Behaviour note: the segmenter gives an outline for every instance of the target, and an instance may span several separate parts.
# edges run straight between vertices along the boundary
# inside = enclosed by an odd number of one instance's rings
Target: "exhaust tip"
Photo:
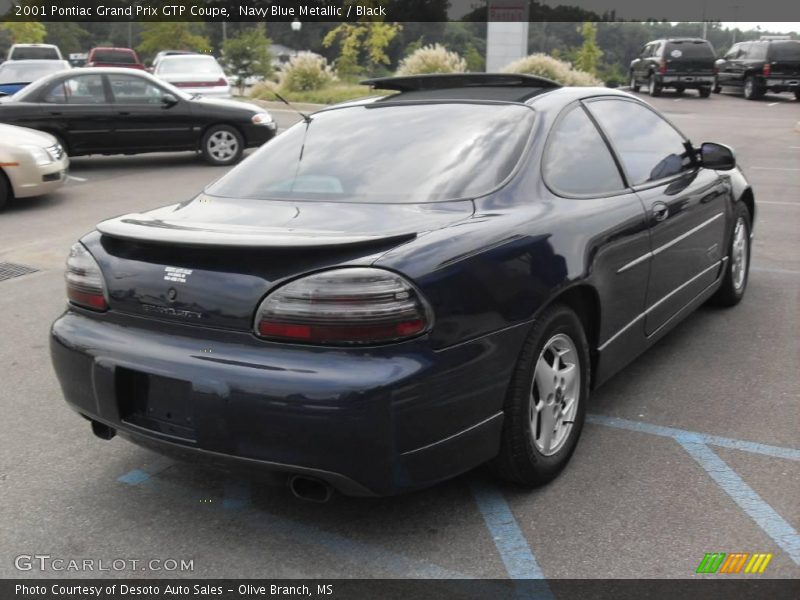
[[[317,503],[326,503],[333,497],[333,487],[328,483],[316,478],[299,475],[292,475],[288,481],[289,487],[293,495],[298,498],[304,500]]]
[[[92,421],[91,424],[92,431],[96,437],[105,440],[109,440],[113,438],[116,434],[116,430],[113,428],[101,423],[96,421]]]

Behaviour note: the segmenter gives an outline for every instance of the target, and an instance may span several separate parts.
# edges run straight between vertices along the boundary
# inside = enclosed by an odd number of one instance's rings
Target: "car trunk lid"
[[[398,205],[313,202],[237,201],[201,196],[194,201],[141,214],[123,216],[97,225],[98,231],[84,240],[104,272],[110,309],[126,313],[196,325],[250,331],[257,306],[270,289],[288,279],[306,273],[344,264],[367,265],[388,250],[429,231],[448,226],[470,217],[473,211],[472,201]]]

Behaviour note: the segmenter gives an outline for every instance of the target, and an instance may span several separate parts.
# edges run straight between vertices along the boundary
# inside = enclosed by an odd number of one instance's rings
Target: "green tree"
[[[241,94],[244,94],[245,80],[249,77],[259,76],[266,78],[272,74],[271,54],[269,48],[271,43],[263,25],[260,25],[245,31],[234,37],[229,39],[223,44],[222,57],[229,74],[233,76]]]
[[[137,48],[141,54],[151,57],[160,51],[165,49],[186,50],[201,52],[211,52],[211,43],[203,34],[203,24],[186,22],[148,22],[142,28],[141,37],[142,41]]]
[[[29,22],[15,21],[11,22],[0,23],[0,28],[9,34],[11,44],[20,43],[40,43],[44,42],[47,32],[47,28],[41,23],[37,22]]]
[[[576,54],[576,68],[583,71],[593,74],[597,74],[597,70],[598,64],[603,53],[597,43],[597,27],[594,23],[588,22],[584,22],[581,28],[581,32],[584,42]]]
[[[387,48],[403,27],[397,23],[387,23],[376,17],[365,17],[361,21],[341,23],[327,33],[323,39],[323,46],[329,48],[338,42],[340,46],[339,54],[336,60],[336,67],[340,77],[351,78],[360,75],[365,71],[369,74],[375,73],[377,69],[384,68],[390,64]],[[386,5],[386,0],[359,0],[358,5],[363,8],[377,9]],[[347,4],[356,5],[356,0],[346,0]]]
[[[48,43],[58,46],[65,57],[71,53],[78,53],[86,51],[89,34],[81,25],[75,22],[52,22],[47,25],[47,34],[45,40]]]

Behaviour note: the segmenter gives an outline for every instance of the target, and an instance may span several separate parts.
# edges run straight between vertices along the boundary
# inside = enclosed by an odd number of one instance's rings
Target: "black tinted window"
[[[572,107],[557,124],[550,135],[543,163],[543,174],[545,181],[554,191],[568,195],[597,195],[622,190],[624,186],[616,165],[605,143],[594,125],[581,106]]]
[[[137,62],[133,53],[132,52],[128,52],[109,50],[103,50],[94,52],[92,59],[95,62],[117,64],[134,64]]]
[[[418,105],[370,105],[330,110],[313,115],[311,124],[299,123],[264,146],[240,166],[209,188],[209,194],[227,197],[266,199],[279,198],[330,201],[393,202],[421,203],[479,196],[491,191],[508,177],[519,160],[530,134],[534,113],[530,108],[517,105],[496,105],[437,103]]]
[[[43,98],[43,102],[52,103],[83,104],[98,104],[107,103],[102,79],[102,75],[92,74],[74,77],[61,81],[50,88],[45,94]]]
[[[43,47],[18,47],[13,49],[10,58],[12,60],[50,59],[59,60],[60,58],[58,52],[55,48]]]
[[[665,56],[675,59],[710,58],[714,58],[715,54],[710,44],[705,42],[686,41],[688,42],[669,42],[666,47]]]
[[[800,61],[800,41],[786,41],[784,42],[771,42],[769,50],[770,60],[775,61],[789,60],[794,61]]]
[[[650,109],[636,102],[609,99],[591,102],[588,106],[607,134],[624,167],[632,185],[640,184],[661,179],[679,173],[690,161],[684,145],[684,138],[666,121]]]

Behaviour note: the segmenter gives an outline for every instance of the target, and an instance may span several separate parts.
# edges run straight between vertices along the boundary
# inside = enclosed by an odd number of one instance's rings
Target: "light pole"
[[[302,28],[302,23],[297,19],[294,19],[291,23],[290,25],[293,32],[297,33],[298,35]],[[299,52],[296,48],[295,50],[295,54],[296,56]]]

